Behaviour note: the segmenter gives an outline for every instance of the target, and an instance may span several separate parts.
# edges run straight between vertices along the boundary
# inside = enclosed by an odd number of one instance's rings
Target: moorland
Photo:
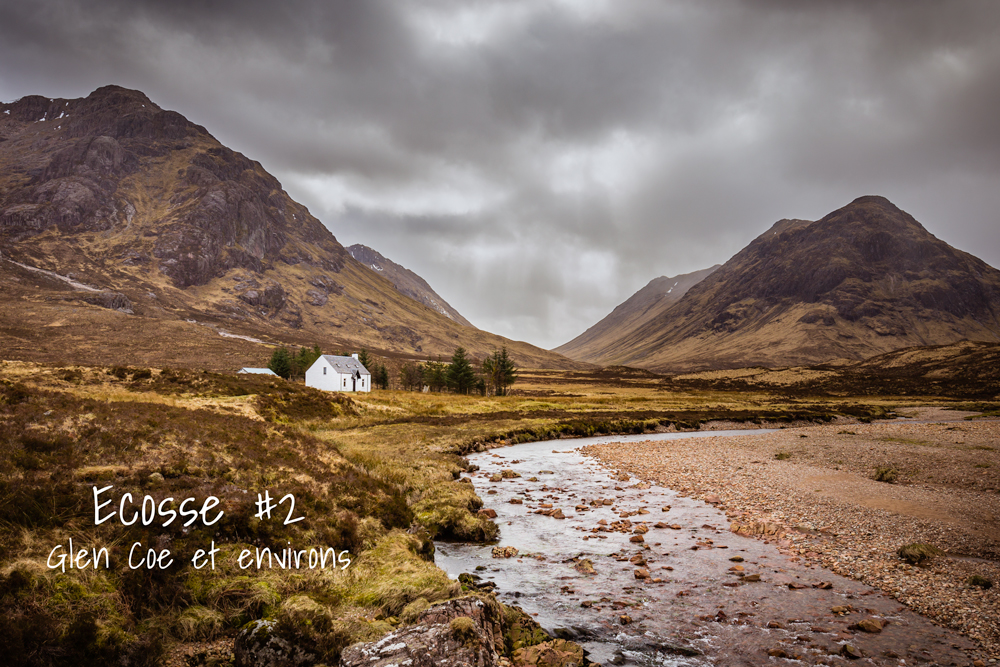
[[[881,385],[875,362],[839,369],[750,369],[741,373],[664,376],[622,367],[588,371],[522,371],[511,395],[498,397],[390,390],[361,394],[329,394],[278,378],[167,368],[51,365],[27,361],[4,361],[0,367],[0,595],[4,649],[16,664],[106,664],[119,659],[131,664],[157,664],[186,655],[190,664],[227,654],[239,629],[255,619],[275,618],[280,632],[330,665],[350,643],[374,640],[416,618],[429,604],[461,595],[464,587],[433,565],[434,540],[490,541],[498,529],[481,510],[480,490],[460,480],[469,452],[521,442],[609,433],[632,433],[709,428],[720,422],[783,427],[830,423],[871,423],[926,404],[995,415],[999,407],[996,377],[945,374],[948,359],[997,354],[996,346],[964,345],[896,356],[882,362]],[[111,497],[196,498],[196,508],[210,495],[219,498],[226,515],[212,526],[94,524],[93,489],[112,485]],[[267,547],[276,552],[288,548],[328,547],[351,553],[347,569],[239,568],[237,553]],[[107,547],[112,567],[62,571],[45,565],[52,548],[71,539],[84,549]],[[255,517],[257,494],[269,490],[272,496],[295,495],[297,523]],[[177,556],[166,570],[128,567],[129,549],[137,542]],[[218,548],[215,570],[193,568],[192,555]]]

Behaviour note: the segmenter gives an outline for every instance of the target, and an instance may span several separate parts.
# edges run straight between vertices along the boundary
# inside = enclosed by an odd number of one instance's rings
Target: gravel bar
[[[961,420],[962,414],[927,411],[915,414],[918,420],[864,424],[841,422],[752,435],[588,446],[582,450],[614,469],[716,504],[725,510],[734,530],[762,524],[782,525],[785,535],[763,535],[786,553],[884,591],[912,609],[977,641],[983,650],[976,664],[1000,664],[1000,420]],[[895,554],[900,545],[927,542],[946,553],[918,566],[907,565]],[[878,469],[896,472],[895,484],[873,480]],[[992,581],[991,589],[969,583],[974,574]]]

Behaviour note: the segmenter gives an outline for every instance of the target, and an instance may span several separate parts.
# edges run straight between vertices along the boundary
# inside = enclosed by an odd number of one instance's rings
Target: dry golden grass
[[[63,367],[12,361],[0,363],[0,482],[8,492],[0,521],[0,598],[26,613],[28,602],[43,615],[33,621],[58,638],[90,617],[100,621],[97,640],[113,648],[108,660],[141,649],[155,656],[157,644],[231,635],[244,622],[267,615],[329,619],[336,642],[323,649],[333,655],[344,642],[377,637],[394,627],[384,619],[408,608],[453,595],[458,590],[429,559],[430,538],[489,539],[496,527],[474,513],[482,503],[470,486],[455,481],[465,464],[459,453],[499,443],[608,432],[644,432],[670,426],[689,427],[712,419],[761,420],[825,419],[836,413],[880,414],[890,403],[885,399],[866,399],[866,406],[847,400],[777,397],[770,392],[667,391],[655,377],[607,377],[575,371],[523,371],[515,395],[501,397],[386,391],[341,398],[271,378],[153,369],[148,379],[135,380],[137,369],[116,372],[109,367]],[[217,495],[227,504],[227,524],[213,535],[227,565],[210,574],[183,567],[160,578],[138,578],[120,570],[57,577],[43,565],[48,550],[72,536],[76,545],[108,545],[117,559],[136,538],[148,542],[167,532],[178,555],[206,546],[210,532],[132,531],[93,525],[90,486],[111,483],[120,491],[175,497]],[[230,563],[239,549],[263,545],[284,546],[289,540],[298,545],[337,545],[349,548],[355,563],[344,573],[241,571]],[[309,519],[286,529],[252,519],[252,502],[264,488],[297,495],[297,512]],[[402,533],[413,524],[416,535]]]

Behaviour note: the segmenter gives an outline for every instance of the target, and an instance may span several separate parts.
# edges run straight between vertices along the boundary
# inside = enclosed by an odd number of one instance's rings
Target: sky
[[[617,0],[347,1],[313,0],[100,0],[0,0],[0,101],[32,94],[73,99],[109,83],[141,90],[159,105],[206,127],[220,142],[258,161],[346,245],[362,242],[419,274],[449,303],[479,328],[551,349],[577,336],[654,277],[686,273],[724,262],[780,218],[817,219],[865,194],[884,195],[949,244],[1000,267],[1000,3],[854,0],[735,0],[689,1]]]

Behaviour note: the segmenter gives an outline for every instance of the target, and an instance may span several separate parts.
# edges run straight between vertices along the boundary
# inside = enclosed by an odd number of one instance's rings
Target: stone
[[[523,504],[523,500],[520,498],[511,498],[508,502],[511,504],[515,504],[519,505]]]
[[[517,607],[506,607],[507,621],[505,627],[505,642],[509,647],[510,651],[515,651],[520,648],[537,645],[552,639],[534,619]]]
[[[501,475],[499,474],[494,474],[490,476],[489,481],[492,482],[499,482],[503,479]]]
[[[477,667],[498,667],[499,654],[503,649],[503,611],[499,604],[487,602],[477,597],[462,597],[432,606],[418,616],[417,624],[391,632],[375,642],[353,644],[343,651],[340,667],[386,667],[403,664],[413,667],[434,667],[441,664],[464,664]]]
[[[624,614],[619,616],[619,623],[622,625],[628,625],[633,622],[631,618],[628,614]]]
[[[645,568],[639,567],[634,570],[634,578],[640,580],[645,580],[650,578],[650,572]]]
[[[579,572],[583,574],[588,574],[588,575],[596,573],[593,564],[593,562],[589,559],[584,558],[579,561],[574,565],[574,569]]]
[[[740,563],[740,562],[744,562],[744,558],[741,556],[737,555],[729,558],[730,561]]]
[[[629,562],[633,564],[641,567],[646,565],[646,561],[641,554],[636,554],[629,559]]]
[[[574,642],[564,639],[555,639],[532,646],[518,649],[512,654],[512,662],[515,667],[576,667],[584,664],[583,648]],[[459,664],[454,661],[447,664]]]
[[[646,526],[642,525],[638,525],[633,529],[633,533],[638,534],[640,535],[645,534],[648,532],[648,528]]]
[[[502,469],[500,475],[505,479],[520,478],[521,476],[520,474],[511,469]]]
[[[828,590],[833,588],[833,584],[830,582],[820,582],[816,584],[813,584],[813,587],[822,590]]]
[[[862,658],[864,654],[862,653],[860,649],[850,644],[844,644],[841,649],[840,654],[845,657],[853,660]]]
[[[785,627],[782,623],[775,621],[770,621],[766,624],[766,628],[771,629],[785,629]]]
[[[490,508],[483,508],[478,511],[476,515],[488,518],[493,519],[497,518],[497,512]]]
[[[314,665],[317,656],[285,639],[276,634],[277,621],[269,619],[248,622],[238,633],[234,643],[234,667],[304,667]]]
[[[831,608],[831,613],[839,615],[845,615],[851,612],[851,606],[838,605]]]
[[[644,539],[642,535],[632,535],[629,539],[630,542],[635,543],[643,543]]]
[[[789,654],[784,650],[780,648],[773,648],[768,650],[767,654],[772,657],[783,658],[790,658]]]
[[[491,554],[493,558],[509,558],[517,556],[519,552],[517,548],[510,546],[496,546],[492,548]]]
[[[704,502],[711,504],[720,504],[721,500],[718,495],[713,494],[709,494],[704,497]]]
[[[885,625],[881,620],[873,618],[866,618],[856,623],[858,629],[868,633],[880,633]]]
[[[743,582],[757,582],[761,581],[760,574],[750,574],[743,577]]]

